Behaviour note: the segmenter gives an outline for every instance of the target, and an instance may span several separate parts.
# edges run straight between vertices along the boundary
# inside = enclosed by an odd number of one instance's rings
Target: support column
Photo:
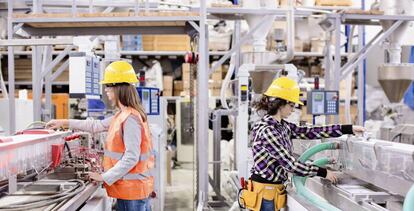
[[[33,110],[33,120],[36,121],[40,121],[41,119],[41,112],[42,114],[41,103],[42,87],[41,85],[42,81],[41,72],[41,51],[39,46],[32,46],[32,90]]]
[[[13,46],[8,46],[8,83],[9,105],[9,129],[8,134],[10,135],[15,133],[16,132],[15,111],[15,71],[14,54],[14,50]],[[13,0],[9,0],[8,3],[8,26],[7,30],[8,36],[8,40],[14,39],[13,38],[13,24],[12,20],[13,6]]]
[[[52,91],[52,81],[51,79],[52,71],[49,71],[46,75],[44,79],[45,81],[45,104],[43,112],[43,121],[47,122],[47,121],[51,120],[52,116],[52,95],[51,97]],[[52,56],[51,54],[52,50],[52,46],[46,46],[45,49],[43,57],[42,72],[43,72],[45,68],[52,60]]]
[[[202,210],[207,207],[208,197],[208,132],[208,103],[208,81],[209,77],[208,72],[208,53],[206,17],[206,0],[200,0],[200,22],[199,41],[198,45],[199,49],[199,59],[197,75],[198,82],[197,83],[197,97],[196,104],[197,114],[196,135],[197,143],[198,169],[198,203],[197,210]]]
[[[365,121],[365,108],[366,104],[365,99],[365,75],[364,60],[358,64],[358,92],[357,96],[358,100],[357,104],[358,106],[358,125],[359,125],[363,126]],[[364,30],[364,26],[360,25],[358,27],[358,46],[359,46],[358,50],[362,49],[364,45],[364,37],[365,35]]]

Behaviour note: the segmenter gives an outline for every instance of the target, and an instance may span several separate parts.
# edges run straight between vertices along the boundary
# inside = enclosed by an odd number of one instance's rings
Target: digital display
[[[314,101],[322,101],[324,96],[323,97],[323,93],[314,93]]]

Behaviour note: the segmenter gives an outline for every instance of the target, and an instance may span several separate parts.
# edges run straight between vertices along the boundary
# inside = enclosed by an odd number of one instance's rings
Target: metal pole
[[[9,45],[8,50],[8,82],[9,104],[9,133],[10,135],[15,133],[16,129],[15,118],[15,75],[14,54],[14,47]],[[12,20],[13,6],[13,0],[9,0],[8,3],[8,30],[7,28],[8,36],[8,40],[11,40],[13,37],[13,24]]]
[[[200,0],[200,18],[199,45],[199,59],[197,75],[198,80],[197,87],[197,106],[196,104],[198,118],[197,119],[196,133],[197,141],[198,155],[199,165],[198,176],[199,180],[198,184],[199,186],[198,191],[198,203],[197,210],[203,209],[206,207],[208,200],[208,149],[208,145],[208,103],[208,82],[209,76],[207,71],[208,63],[208,49],[206,33],[206,0]]]
[[[220,179],[221,161],[221,154],[220,149],[221,151],[220,145],[222,137],[221,138],[222,121],[221,123],[222,111],[218,110],[212,113],[214,114],[216,119],[217,120],[213,121],[213,133],[214,131],[213,147],[214,151],[213,152],[213,180],[214,182],[213,187],[216,192],[217,195],[221,195],[220,191],[221,177]]]
[[[52,90],[52,83],[51,79],[52,71],[50,71],[45,77],[45,109],[43,112],[44,116],[43,121],[48,121],[53,117],[52,112],[52,96],[51,98]],[[49,64],[52,60],[51,52],[52,50],[52,46],[46,46],[44,55],[42,69],[44,70],[47,64]]]
[[[332,63],[331,65],[332,54],[331,49],[332,33],[333,35],[332,31],[328,31],[326,35],[325,48],[325,55],[324,59],[325,65],[325,73],[324,77],[325,85],[325,89],[328,90],[330,89],[330,85],[329,82],[331,79]],[[325,121],[326,124],[328,124],[330,119],[326,118]],[[315,121],[313,117],[313,124],[315,124]]]
[[[333,81],[331,84],[330,88],[334,90],[339,91],[339,87],[341,70],[341,53],[340,55],[341,45],[340,41],[341,35],[341,21],[340,17],[336,17],[335,20],[336,29],[335,34],[335,64],[333,72]],[[339,115],[335,115],[334,119],[334,123],[339,123]]]
[[[42,84],[41,69],[41,51],[39,46],[32,46],[32,89],[33,109],[33,120],[36,121],[40,121],[41,119],[41,112],[42,114],[41,105],[41,99],[42,89],[41,82]]]
[[[358,92],[357,96],[358,102],[357,100],[358,110],[358,125],[364,125],[365,102],[365,80],[364,65],[364,61],[361,61],[358,65]],[[363,48],[363,39],[364,33],[363,34],[364,29],[364,26],[360,25],[358,27],[358,42],[359,50]]]

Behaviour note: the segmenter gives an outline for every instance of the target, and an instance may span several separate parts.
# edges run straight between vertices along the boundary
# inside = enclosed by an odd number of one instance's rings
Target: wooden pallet
[[[134,16],[143,17],[171,17],[171,21],[149,21],[145,22],[141,21],[127,21],[105,22],[48,22],[46,19],[45,22],[26,23],[32,27],[38,28],[73,27],[122,27],[145,26],[185,26],[185,21],[172,21],[175,19],[172,17],[181,17],[186,16],[190,17],[199,15],[195,12],[171,11],[149,12],[141,11],[136,16],[135,12],[124,12],[102,13],[79,13],[74,16],[70,13],[54,14],[13,14],[13,18],[30,18],[28,19],[44,18],[53,20],[53,18],[70,18],[74,17],[79,18],[86,18],[109,17],[136,17]]]

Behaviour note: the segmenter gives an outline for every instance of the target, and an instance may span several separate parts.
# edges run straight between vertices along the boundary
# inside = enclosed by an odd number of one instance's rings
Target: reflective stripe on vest
[[[112,152],[113,151],[104,150],[104,156],[106,156],[112,159],[119,160],[121,160],[124,153]],[[145,161],[150,158],[149,157],[153,155],[155,156],[155,150],[153,150],[151,151],[140,155],[139,161]]]
[[[147,179],[152,176],[153,176],[152,172],[150,171],[151,172],[142,173],[144,174],[138,173],[129,173],[122,177],[123,180],[140,180]]]

